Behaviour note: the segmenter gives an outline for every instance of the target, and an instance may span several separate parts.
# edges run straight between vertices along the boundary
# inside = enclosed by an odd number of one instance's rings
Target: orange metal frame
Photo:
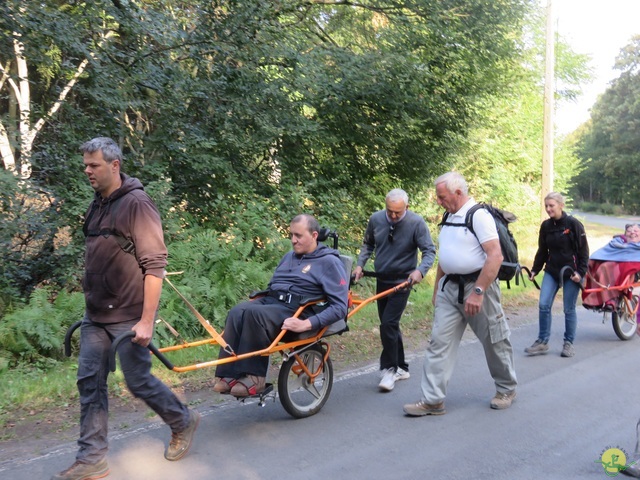
[[[176,372],[186,372],[215,366],[226,363],[230,363],[256,356],[266,356],[286,350],[293,350],[299,347],[314,344],[320,341],[329,327],[324,327],[311,336],[303,339],[285,342],[283,338],[288,330],[282,330],[269,346],[263,349],[242,354],[231,353],[231,356],[214,360],[181,367],[173,366],[172,370]],[[163,353],[206,345],[218,345],[222,348],[227,348],[228,346],[222,337],[223,333],[219,333],[188,301],[169,280],[166,276],[165,279],[183,300],[205,328],[212,338],[196,341],[183,343],[178,345],[159,348],[158,351]],[[349,291],[349,311],[347,315],[347,319],[351,318],[354,314],[369,304],[381,298],[385,297],[411,285],[406,281],[396,286],[366,299],[361,298]],[[322,370],[322,366],[315,372],[310,372],[303,362],[298,361],[299,366],[308,377],[315,378]],[[300,306],[293,316],[297,317],[308,307],[321,301],[316,301]],[[327,350],[324,357],[325,362],[331,349],[327,343]],[[298,358],[297,353],[293,355]]]
[[[640,282],[631,283],[617,286],[608,285],[597,288],[583,289],[583,292],[587,294],[594,293],[598,293],[604,291],[618,291],[621,293],[621,297],[624,299],[626,308],[632,315],[637,315],[638,305],[637,303],[634,309],[632,307],[629,299],[631,295],[626,295],[627,291],[632,293],[633,288],[640,287]]]

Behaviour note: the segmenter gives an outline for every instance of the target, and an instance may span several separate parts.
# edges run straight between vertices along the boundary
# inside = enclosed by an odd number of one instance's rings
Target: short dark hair
[[[320,228],[319,224],[315,217],[309,214],[298,214],[291,220],[290,224],[299,223],[305,221],[307,225],[308,231],[311,233],[315,232],[319,232]]]
[[[103,159],[108,163],[118,159],[122,165],[122,152],[120,148],[114,140],[108,137],[96,137],[84,143],[80,147],[80,151],[83,153],[94,153],[98,151],[102,152]]]

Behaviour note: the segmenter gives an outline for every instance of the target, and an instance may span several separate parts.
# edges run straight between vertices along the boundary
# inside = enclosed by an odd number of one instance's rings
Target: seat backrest
[[[350,277],[351,275],[354,260],[351,256],[343,254],[339,254],[340,258],[343,264],[347,277]]]

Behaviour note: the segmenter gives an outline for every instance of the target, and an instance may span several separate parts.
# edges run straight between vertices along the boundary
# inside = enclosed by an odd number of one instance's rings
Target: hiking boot
[[[378,385],[379,389],[382,391],[390,392],[389,391],[393,390],[395,384],[396,378],[396,373],[395,369],[391,367],[382,371],[382,376],[381,380]]]
[[[500,410],[509,408],[514,400],[515,400],[517,395],[516,390],[511,390],[513,391],[502,393],[498,391],[489,404],[491,408]]]
[[[172,432],[172,438],[165,452],[165,459],[172,461],[177,461],[184,457],[188,451],[191,445],[201,417],[197,411],[189,409],[189,420],[185,429],[179,432]]]
[[[525,348],[524,352],[531,356],[544,354],[548,353],[549,348],[547,344],[537,339],[530,347]]]
[[[77,461],[67,469],[51,477],[51,480],[90,480],[99,479],[105,477],[109,474],[109,468],[106,459],[103,459],[95,464],[81,463]]]
[[[575,354],[575,349],[570,341],[565,341],[563,347],[561,354],[562,357],[573,357]]]
[[[395,379],[396,381],[401,380],[405,380],[410,378],[410,373],[402,368],[398,367],[398,368],[395,374]]]
[[[436,404],[428,404],[422,400],[418,402],[410,404],[405,404],[403,408],[406,415],[416,417],[420,416],[433,415],[442,415],[446,413],[444,406],[444,402],[440,402]]]

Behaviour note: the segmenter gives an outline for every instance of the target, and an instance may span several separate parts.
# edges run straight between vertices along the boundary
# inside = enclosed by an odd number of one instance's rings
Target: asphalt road
[[[512,332],[519,383],[518,398],[510,409],[496,412],[488,407],[494,390],[479,343],[473,337],[462,344],[446,402],[447,414],[439,417],[410,418],[403,415],[402,405],[419,399],[421,355],[411,361],[411,379],[397,383],[392,393],[378,393],[376,365],[337,377],[330,397],[323,409],[313,417],[294,421],[277,401],[263,407],[233,401],[220,406],[202,405],[197,408],[204,415],[189,456],[176,463],[164,461],[163,451],[170,432],[158,421],[111,437],[110,479],[198,480],[203,479],[362,479],[608,479],[599,461],[604,451],[614,446],[632,456],[635,444],[635,424],[640,414],[636,368],[640,363],[640,338],[620,342],[609,323],[602,325],[602,316],[579,307],[579,325],[575,358],[560,358],[563,323],[557,315],[553,324],[550,354],[539,357],[526,357],[522,350],[536,338],[537,324],[516,327]],[[46,479],[74,461],[75,444],[58,445],[29,458],[18,458],[0,465],[0,478],[15,480]]]
[[[625,225],[631,223],[640,223],[640,216],[613,216],[603,215],[578,211],[572,211],[571,214],[581,220],[582,220],[607,226],[615,227],[620,229],[620,233],[624,233]]]

